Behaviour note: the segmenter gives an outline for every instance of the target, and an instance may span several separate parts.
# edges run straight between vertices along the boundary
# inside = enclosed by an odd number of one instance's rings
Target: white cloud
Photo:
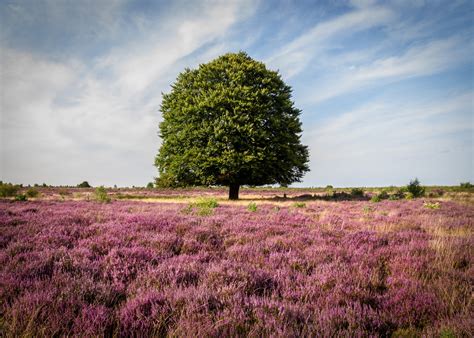
[[[384,24],[390,21],[394,18],[394,14],[390,9],[382,7],[373,7],[356,10],[339,16],[335,18],[318,24],[278,50],[275,56],[266,61],[274,68],[278,68],[287,77],[291,77],[296,75],[306,68],[309,62],[319,54],[322,54],[326,48],[325,44],[329,40],[343,34],[351,34]]]
[[[1,62],[3,95],[1,104],[2,114],[1,128],[2,132],[1,161],[2,180],[25,182],[43,181],[42,177],[53,177],[55,184],[72,184],[81,179],[89,179],[91,183],[110,184],[145,184],[157,171],[151,164],[160,144],[157,135],[160,115],[158,111],[162,91],[167,91],[170,83],[187,62],[183,59],[192,54],[198,52],[191,60],[195,63],[206,61],[209,57],[225,48],[225,44],[219,41],[233,25],[251,13],[255,6],[249,0],[225,2],[210,1],[198,6],[191,17],[179,15],[167,19],[166,27],[144,23],[143,28],[152,29],[145,34],[112,49],[107,54],[91,63],[81,62],[58,63],[40,56],[5,48]],[[33,173],[30,168],[42,166]]]
[[[459,179],[472,180],[472,135],[469,143],[469,135],[474,133],[473,117],[474,111],[473,98],[474,92],[470,92],[423,101],[403,100],[399,98],[384,97],[335,118],[329,118],[319,126],[314,126],[312,131],[304,133],[304,143],[309,144],[313,170],[305,177],[305,182],[322,185],[333,184],[340,186],[350,186],[371,182],[376,185],[405,184],[411,178],[417,176],[424,180],[426,184],[458,184]]]
[[[365,63],[356,67],[349,67],[350,58],[345,55],[332,58],[333,66],[337,67],[330,75],[321,79],[312,89],[314,93],[308,93],[308,102],[319,102],[357,90],[366,89],[367,87],[414,77],[429,75],[442,72],[450,68],[458,66],[470,59],[470,51],[466,46],[470,42],[464,37],[453,37],[441,40],[437,40],[411,47],[401,55],[393,56],[372,60],[370,54],[366,55]]]

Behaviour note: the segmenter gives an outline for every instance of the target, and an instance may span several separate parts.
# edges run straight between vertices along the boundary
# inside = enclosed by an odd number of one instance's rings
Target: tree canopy
[[[263,63],[253,60],[245,52],[226,54],[206,64],[202,64],[196,69],[186,69],[178,75],[170,93],[164,94],[161,106],[163,121],[159,124],[162,144],[155,159],[155,164],[159,171],[158,185],[165,186],[204,185],[222,185],[230,187],[229,199],[237,199],[240,185],[288,184],[299,181],[308,169],[308,148],[299,142],[302,130],[299,116],[301,111],[295,107],[291,99],[292,88],[285,84],[278,72],[267,69]]]

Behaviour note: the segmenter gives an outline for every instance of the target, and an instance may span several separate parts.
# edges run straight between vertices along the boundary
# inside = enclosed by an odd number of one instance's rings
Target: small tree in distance
[[[87,181],[84,181],[76,186],[79,188],[89,188],[91,187]]]
[[[285,84],[278,73],[267,69],[263,63],[253,60],[244,52],[226,54],[193,70],[187,69],[179,75],[169,94],[163,94],[161,109],[164,121],[160,123],[161,146],[155,162],[160,174],[156,185],[163,186],[209,185],[222,185],[229,186],[229,199],[238,199],[239,187],[243,185],[288,184],[299,181],[308,169],[308,149],[300,143],[301,124],[299,120],[300,110],[294,107],[291,97],[291,88]]]
[[[415,198],[423,196],[425,192],[425,188],[419,184],[421,183],[419,181],[416,177],[414,180],[410,181],[406,188],[409,193]]]

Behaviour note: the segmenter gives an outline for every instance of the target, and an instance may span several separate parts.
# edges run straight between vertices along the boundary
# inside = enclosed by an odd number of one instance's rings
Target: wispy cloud
[[[428,100],[402,100],[391,97],[382,97],[378,100],[347,112],[335,118],[329,118],[320,125],[305,133],[304,139],[309,144],[314,168],[307,178],[316,182],[342,186],[355,185],[362,182],[371,182],[382,185],[389,179],[395,184],[403,184],[415,176],[424,179],[426,184],[434,184],[438,183],[455,184],[460,177],[468,180],[472,169],[472,136],[474,132],[474,126],[472,118],[474,92],[470,91],[452,96],[447,95]],[[443,172],[434,169],[430,166],[435,164],[439,168],[444,168]]]
[[[449,3],[397,0],[386,2],[359,0],[336,2],[283,2],[242,0],[220,1],[131,2],[122,0],[73,2],[11,0],[0,4],[0,79],[1,83],[0,148],[0,179],[26,183],[47,181],[56,184],[73,184],[85,179],[94,184],[143,184],[157,173],[152,164],[160,142],[158,137],[159,107],[162,92],[168,92],[177,74],[187,67],[194,67],[229,51],[246,50],[253,58],[262,59],[272,69],[280,69],[284,80],[292,84],[297,107],[303,109],[304,141],[311,146],[311,173],[305,177],[304,184],[356,184],[360,182],[404,183],[408,176],[417,175],[441,182],[472,179],[472,136],[473,97],[472,86],[472,4],[462,1]]]
[[[248,0],[241,1],[221,2],[209,1],[192,9],[197,13],[190,17],[183,13],[167,20],[167,25],[159,31],[152,30],[134,40],[125,41],[94,60],[85,61],[70,59],[66,62],[59,60],[50,60],[43,55],[20,51],[7,47],[2,48],[1,70],[2,88],[2,146],[0,150],[2,159],[2,171],[11,174],[11,180],[25,176],[25,172],[14,168],[28,169],[35,163],[41,163],[50,172],[54,171],[57,182],[71,183],[65,162],[61,167],[53,167],[54,159],[61,159],[82,168],[87,161],[99,174],[106,158],[116,165],[122,155],[124,162],[134,159],[139,161],[133,170],[125,162],[108,171],[111,177],[102,177],[102,183],[111,184],[119,182],[125,184],[140,183],[127,181],[127,173],[136,170],[148,173],[142,179],[151,179],[155,171],[152,165],[159,143],[157,129],[160,116],[158,110],[162,92],[167,91],[169,85],[183,66],[183,59],[198,51],[199,55],[193,58],[193,62],[203,62],[218,55],[225,47],[219,41],[235,23],[252,13],[253,6]],[[38,169],[37,174],[28,176],[40,178],[44,172]],[[216,45],[203,51],[198,50],[205,45]],[[97,177],[92,169],[90,175]]]
[[[324,43],[328,40],[337,36],[348,32],[353,33],[371,28],[375,26],[380,25],[394,19],[394,14],[390,9],[382,7],[365,7],[362,9],[354,10],[330,20],[319,23],[279,49],[276,55],[272,56],[268,61],[274,68],[278,68],[287,77],[291,77],[296,75],[306,68],[309,62],[314,59],[326,49]]]
[[[354,59],[345,55],[335,56],[332,61],[334,67],[341,70],[335,70],[325,77],[323,77],[307,96],[309,102],[320,102],[344,94],[389,82],[439,73],[453,67],[459,67],[462,63],[470,60],[471,56],[468,46],[471,42],[467,36],[458,36],[445,39],[437,40],[413,46],[400,55],[396,55],[387,57],[375,58],[369,53],[359,59],[359,65],[353,66]]]

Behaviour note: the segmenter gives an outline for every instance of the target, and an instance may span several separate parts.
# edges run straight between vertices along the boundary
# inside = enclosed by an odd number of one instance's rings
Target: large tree
[[[264,64],[253,60],[245,52],[226,54],[206,64],[202,64],[196,69],[186,69],[179,74],[169,94],[163,94],[161,109],[163,120],[160,124],[160,135],[163,141],[154,163],[159,171],[158,183],[170,186],[197,185],[222,185],[229,186],[229,199],[238,199],[240,185],[288,184],[299,181],[308,169],[308,148],[300,143],[301,125],[299,118],[301,111],[295,107],[291,99],[291,88],[283,82],[278,72],[268,70]]]

